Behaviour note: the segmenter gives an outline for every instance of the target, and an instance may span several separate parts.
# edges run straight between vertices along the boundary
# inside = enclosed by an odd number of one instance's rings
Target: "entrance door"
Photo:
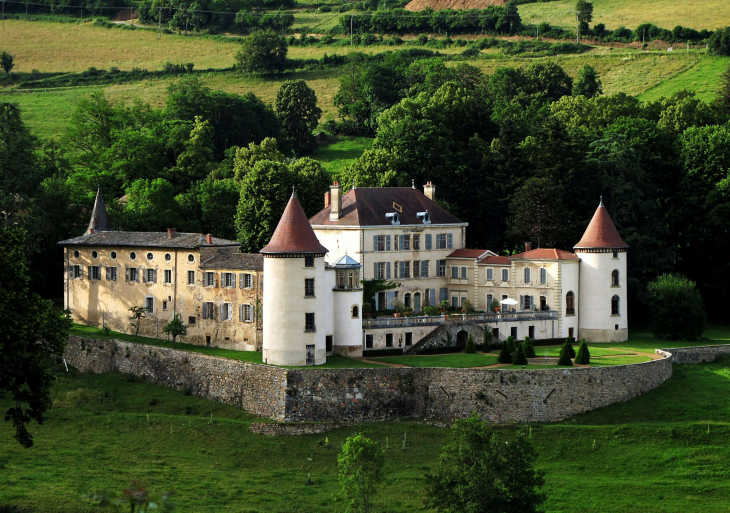
[[[547,300],[546,296],[540,296],[540,310],[542,311],[546,311],[547,309]]]
[[[380,310],[384,310],[388,308],[386,297],[386,293],[384,292],[379,292],[377,298],[377,309]]]
[[[413,295],[414,300],[414,306],[413,308],[415,312],[420,312],[421,310],[421,294],[422,293],[418,292]]]
[[[406,308],[410,308],[411,306],[411,295],[410,293],[406,293],[404,296],[404,305]]]
[[[315,345],[306,345],[306,365],[309,366],[313,366],[315,363]]]
[[[326,338],[326,352],[328,353],[332,353],[333,351],[333,336],[331,335],[327,335]]]
[[[457,338],[456,345],[461,348],[464,349],[466,346],[468,339],[469,333],[465,330],[460,330],[457,334]]]

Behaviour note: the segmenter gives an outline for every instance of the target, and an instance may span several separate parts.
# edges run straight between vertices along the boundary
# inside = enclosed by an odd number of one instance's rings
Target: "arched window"
[[[573,292],[569,291],[566,295],[566,315],[575,315],[575,297]]]
[[[531,269],[528,267],[527,266],[524,270],[524,283],[530,283],[531,281]]]
[[[614,315],[620,315],[620,299],[618,295],[614,295],[611,300],[611,314]]]
[[[547,284],[547,272],[546,268],[542,267],[544,268],[540,268],[540,284],[543,285]]]
[[[359,316],[359,309],[357,305],[354,305],[352,308],[352,318],[358,318]]]
[[[620,286],[619,285],[619,271],[617,270],[613,270],[611,276],[611,286],[616,287]]]

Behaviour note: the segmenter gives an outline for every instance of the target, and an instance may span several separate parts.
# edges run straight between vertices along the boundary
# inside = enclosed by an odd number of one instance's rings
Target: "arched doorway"
[[[456,342],[457,347],[459,347],[463,349],[465,348],[468,340],[469,333],[465,330],[461,330],[457,333]]]
[[[421,294],[420,292],[416,292],[413,296],[414,305],[413,309],[416,313],[421,311]]]

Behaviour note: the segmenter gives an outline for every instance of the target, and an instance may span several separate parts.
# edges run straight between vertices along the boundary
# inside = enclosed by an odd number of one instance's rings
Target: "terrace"
[[[495,323],[502,322],[528,321],[545,320],[552,320],[558,318],[558,311],[546,311],[530,312],[478,313],[431,316],[383,317],[363,320],[363,329],[370,329],[397,328],[402,327],[435,326],[451,322]]]

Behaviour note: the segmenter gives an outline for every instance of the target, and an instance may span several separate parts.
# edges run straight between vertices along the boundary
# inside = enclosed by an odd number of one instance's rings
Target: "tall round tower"
[[[263,326],[263,361],[270,364],[293,366],[318,365],[326,363],[326,331],[323,324],[318,330],[317,323],[326,324],[327,319],[331,317],[331,290],[326,290],[324,257],[328,250],[320,244],[294,192],[268,245],[260,251],[264,257]]]
[[[627,251],[629,247],[622,239],[609,215],[601,200],[598,208],[579,243],[573,248],[580,260],[579,280],[579,337],[591,342],[619,342],[628,340],[627,291]]]

